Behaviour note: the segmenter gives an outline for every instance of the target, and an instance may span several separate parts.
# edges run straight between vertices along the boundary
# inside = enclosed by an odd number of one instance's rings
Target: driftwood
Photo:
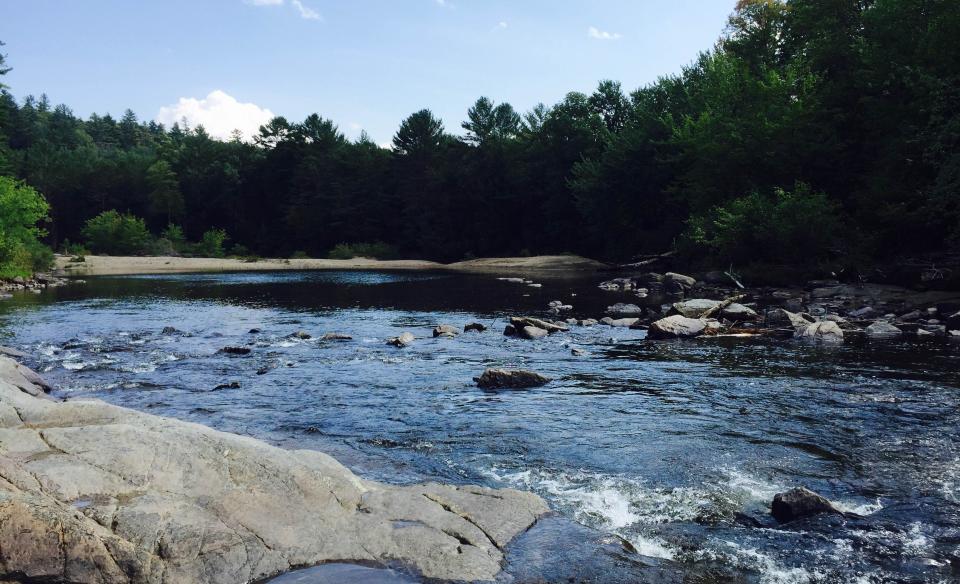
[[[743,299],[747,295],[735,295],[724,300],[715,306],[709,309],[700,316],[701,319],[707,319],[720,312],[731,304]]]
[[[618,269],[633,269],[648,266],[675,255],[675,251],[668,251],[648,259],[633,263],[627,264],[621,264],[615,267]]]

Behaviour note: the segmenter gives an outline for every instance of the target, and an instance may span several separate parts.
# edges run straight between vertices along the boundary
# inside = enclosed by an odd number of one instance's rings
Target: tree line
[[[221,231],[238,250],[279,258],[297,254],[322,257],[341,244],[358,244],[387,253],[449,261],[472,257],[569,252],[616,261],[673,249],[708,263],[813,266],[861,263],[898,254],[959,248],[960,225],[960,4],[954,0],[739,0],[718,42],[678,73],[628,93],[615,81],[602,81],[591,95],[574,92],[552,106],[538,105],[525,114],[483,96],[468,110],[458,137],[426,108],[403,120],[388,150],[363,137],[349,141],[333,122],[314,113],[298,123],[279,116],[262,127],[252,142],[213,139],[203,128],[142,122],[129,110],[119,119],[100,114],[81,120],[64,105],[53,106],[45,95],[17,100],[5,88],[0,96],[0,174],[22,180],[44,196],[51,209],[44,240],[57,249],[66,241],[83,242],[88,221],[109,210],[138,218],[154,236],[175,229],[185,240],[198,241],[212,230]]]

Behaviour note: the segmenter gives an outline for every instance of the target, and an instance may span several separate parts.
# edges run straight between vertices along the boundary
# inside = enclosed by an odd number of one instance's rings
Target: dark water
[[[315,272],[104,278],[37,296],[18,297],[0,304],[0,341],[35,354],[34,365],[61,387],[62,397],[94,396],[118,404],[262,438],[280,445],[327,450],[363,476],[391,482],[430,480],[523,488],[539,492],[559,513],[520,538],[511,549],[503,582],[663,582],[857,583],[957,581],[960,540],[960,343],[907,340],[819,347],[773,340],[707,339],[688,342],[645,342],[643,332],[603,327],[579,328],[535,342],[501,336],[507,314],[541,314],[551,299],[575,305],[574,316],[600,317],[604,306],[630,298],[597,290],[595,280],[540,280],[541,289],[484,276],[355,272]],[[821,517],[780,528],[766,515],[772,495],[798,484],[814,489],[863,518]],[[556,379],[546,387],[522,391],[490,392],[477,389],[471,379],[488,366],[526,366]],[[430,328],[441,322],[461,326],[475,320],[492,328],[453,339],[430,339]],[[399,351],[383,342],[404,330],[419,336],[414,346]],[[339,576],[301,573],[292,582],[327,582]],[[352,342],[317,341],[324,332],[350,333]],[[248,357],[218,353],[224,346],[250,346]],[[287,337],[300,329],[315,337],[306,341]],[[604,533],[620,535],[637,550],[632,551]],[[381,581],[408,581],[393,571]],[[587,356],[572,356],[571,348],[585,349]],[[180,332],[162,335],[168,325]]]

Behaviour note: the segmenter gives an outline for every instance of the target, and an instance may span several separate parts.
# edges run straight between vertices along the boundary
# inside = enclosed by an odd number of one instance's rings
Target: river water
[[[543,521],[511,545],[501,582],[691,582],[810,583],[953,582],[960,574],[960,342],[905,340],[812,347],[787,340],[705,339],[683,342],[646,342],[644,332],[602,326],[580,327],[533,342],[501,335],[509,314],[543,315],[550,299],[574,305],[573,317],[601,317],[605,306],[629,297],[596,289],[597,279],[536,279],[541,288],[481,275],[363,272],[286,272],[101,278],[0,303],[0,343],[23,349],[64,398],[89,397],[257,437],[282,446],[323,449],[363,476],[397,484],[427,480],[526,489],[540,493],[559,514]],[[861,517],[824,516],[779,527],[767,514],[774,493],[799,485],[807,486]],[[488,366],[526,367],[555,379],[547,386],[529,390],[492,392],[478,389],[471,379]],[[339,566],[340,571],[290,574],[286,582],[318,583],[338,580],[329,574],[364,573],[362,582],[416,582],[410,574]],[[476,322],[491,329],[450,339],[430,338],[433,325]],[[407,330],[419,338],[406,350],[387,346],[383,340]],[[326,331],[350,334],[351,341],[319,341]],[[249,347],[249,356],[220,353],[225,346]],[[311,334],[310,340],[289,336],[297,330]]]

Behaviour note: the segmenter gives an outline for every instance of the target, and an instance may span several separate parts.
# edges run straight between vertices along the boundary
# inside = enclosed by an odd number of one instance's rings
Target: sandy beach
[[[606,267],[603,263],[578,256],[569,255],[499,258],[485,258],[447,264],[423,260],[379,260],[364,258],[355,258],[348,260],[318,259],[265,259],[256,261],[222,258],[194,258],[163,256],[138,257],[96,256],[90,255],[82,262],[72,262],[70,256],[56,256],[56,270],[68,276],[134,275],[145,274],[257,271],[298,270],[406,270],[425,271],[430,270],[487,273],[522,273],[529,272],[586,273],[598,271]]]

